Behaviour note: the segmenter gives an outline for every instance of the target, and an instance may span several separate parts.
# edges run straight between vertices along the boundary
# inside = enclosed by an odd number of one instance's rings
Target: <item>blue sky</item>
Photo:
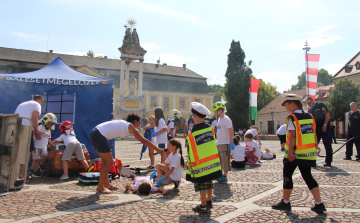
[[[120,54],[118,49],[122,44],[127,19],[135,18],[141,45],[148,51],[144,62],[155,63],[160,56],[161,63],[179,66],[186,62],[188,68],[208,78],[208,84],[224,84],[228,56],[231,40],[239,41],[246,55],[246,61],[252,60],[253,75],[276,86],[280,92],[288,89],[297,82],[297,76],[305,70],[304,52],[302,48],[307,38],[311,49],[310,53],[320,54],[319,68],[325,68],[333,75],[360,50],[359,31],[358,21],[360,20],[360,1],[299,1],[275,1],[170,1],[74,0],[55,0],[9,1],[1,0],[2,11],[0,15],[0,46],[5,47],[41,51],[53,50],[58,53],[84,55],[89,49],[98,55],[105,55],[111,58],[119,58]]]

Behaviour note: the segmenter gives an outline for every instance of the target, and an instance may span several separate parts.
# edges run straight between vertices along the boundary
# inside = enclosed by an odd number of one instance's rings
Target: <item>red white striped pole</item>
[[[306,53],[310,50],[310,48],[308,44],[306,40],[305,45],[306,46],[302,49],[306,51],[305,59],[306,63],[306,87],[307,97],[311,97],[315,100],[317,84],[318,68],[319,61],[320,55],[318,54],[310,54]]]

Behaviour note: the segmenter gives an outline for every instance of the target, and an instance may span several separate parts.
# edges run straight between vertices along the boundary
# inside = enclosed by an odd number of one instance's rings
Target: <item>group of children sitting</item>
[[[245,139],[245,146],[241,145],[240,146],[241,137],[240,135],[236,135],[233,140],[234,144],[236,145],[234,149],[234,150],[231,151],[231,159],[233,159],[231,162],[231,166],[234,168],[245,168],[245,164],[251,164],[253,165],[257,163],[259,159],[275,159],[277,155],[270,153],[269,149],[265,149],[265,152],[261,152],[259,145],[253,140],[253,136],[252,133],[248,133],[244,135]]]

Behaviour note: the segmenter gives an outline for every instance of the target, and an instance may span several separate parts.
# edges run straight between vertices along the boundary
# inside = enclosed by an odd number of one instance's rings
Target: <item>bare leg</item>
[[[225,170],[223,174],[226,178],[228,173],[227,170],[225,173]]]
[[[68,161],[66,160],[62,160],[63,175],[68,175]]]
[[[150,148],[149,149],[149,153],[150,161],[151,163],[149,164],[154,165],[155,158],[154,157],[154,150]]]
[[[32,166],[32,167],[35,173],[38,169],[38,166],[39,160],[34,160]]]
[[[290,201],[290,196],[292,192],[292,189],[283,189],[283,200]]]
[[[25,175],[25,171],[26,165],[22,164],[21,163],[21,167],[20,176],[18,177],[23,178]],[[32,154],[32,152],[29,152],[28,158],[28,162],[29,162]]]
[[[163,163],[166,159],[167,155],[166,157],[166,153],[162,152],[164,153],[161,153],[161,163]]]
[[[82,164],[85,170],[88,170],[89,167],[87,161],[85,160],[80,160],[79,162]]]
[[[101,169],[100,173],[99,182],[97,187],[98,191],[101,191],[104,187],[109,188],[110,188],[111,185],[108,177],[109,171],[113,163],[113,160],[111,152],[105,153],[98,153],[102,161]]]
[[[201,206],[206,206],[206,199],[207,191],[202,191],[200,192]]]
[[[156,165],[157,175],[158,175],[158,179],[162,178],[163,176],[162,172],[165,172],[165,174],[171,170],[167,167],[167,166],[160,163]]]
[[[40,164],[44,165],[47,159],[47,155],[43,155],[40,161]]]
[[[315,200],[315,202],[321,202],[321,199],[319,187],[316,187],[311,190],[310,191],[312,194]]]
[[[213,189],[208,189],[207,192],[207,201],[211,201],[212,199],[212,195]]]

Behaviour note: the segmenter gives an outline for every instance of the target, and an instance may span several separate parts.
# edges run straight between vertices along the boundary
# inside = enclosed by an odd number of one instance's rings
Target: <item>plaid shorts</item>
[[[197,191],[203,192],[207,191],[209,189],[213,189],[213,182],[212,180],[207,182],[201,183],[197,183],[195,182],[194,184],[195,192],[199,192]]]

